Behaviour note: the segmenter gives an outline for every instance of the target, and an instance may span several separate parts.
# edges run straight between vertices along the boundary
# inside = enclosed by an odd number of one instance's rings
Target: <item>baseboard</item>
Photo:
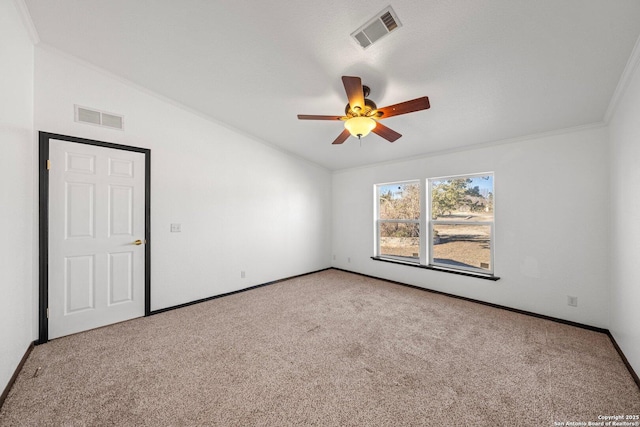
[[[248,291],[262,287],[282,282],[288,280],[313,274],[331,269],[331,267],[326,268],[310,272],[292,276],[268,282],[256,285],[246,288],[230,292],[217,295],[196,300],[156,310],[151,311],[148,315],[153,315],[181,308],[224,297]]]
[[[615,339],[609,330],[607,330],[607,334],[609,337],[614,347],[620,356],[623,362],[627,368],[639,389],[640,389],[640,379],[638,375],[630,364],[628,360],[623,352],[617,343]]]
[[[539,318],[585,329],[606,334],[610,331],[606,329],[554,317],[540,314],[497,304],[444,292],[392,280],[369,275],[339,268],[333,266],[333,269],[355,274],[362,276],[385,281],[391,283],[413,288],[436,294],[458,299],[480,304],[521,314]]]
[[[636,373],[621,349],[616,342],[610,331],[610,330],[554,317],[501,305],[456,295],[444,292],[409,284],[352,271],[335,267],[331,267],[333,269],[366,277],[375,279],[432,293],[449,297],[463,300],[513,312],[542,319],[564,324],[596,332],[602,333],[608,336],[639,389],[640,389],[640,379]]]
[[[11,389],[23,367],[29,356],[34,347],[35,343],[31,342],[22,358],[19,363],[1,395],[0,396],[0,409],[1,409]]]

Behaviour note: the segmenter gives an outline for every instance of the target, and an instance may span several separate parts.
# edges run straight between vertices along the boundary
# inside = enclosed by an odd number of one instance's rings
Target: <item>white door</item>
[[[48,260],[49,312],[48,327],[50,339],[138,317],[144,316],[145,250],[145,158],[143,153],[127,151],[50,139],[49,200],[49,255]]]

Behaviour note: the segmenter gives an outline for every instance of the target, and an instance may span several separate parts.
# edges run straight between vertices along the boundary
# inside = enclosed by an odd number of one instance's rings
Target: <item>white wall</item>
[[[281,278],[330,267],[330,206],[331,176],[327,170],[282,152],[197,115],[105,73],[39,45],[35,54],[35,126],[38,130],[147,148],[151,148],[152,310],[232,291]],[[74,104],[125,115],[125,130],[121,131],[73,122]],[[182,233],[170,233],[170,223],[181,223]],[[241,279],[241,270],[246,271],[246,278]]]
[[[611,313],[610,330],[635,371],[640,374],[640,270],[638,266],[640,258],[640,82],[640,67],[636,66],[635,71],[623,96],[620,101],[610,122],[611,220],[611,231],[612,241],[610,262],[612,275],[610,292],[611,296]]]
[[[34,147],[32,135],[33,115],[33,46],[13,2],[8,0],[0,0],[0,83],[0,145],[2,152],[0,156],[0,222],[2,226],[0,247],[0,393],[4,389],[19,362],[33,339],[32,334],[33,243],[34,184],[33,177]]]
[[[604,328],[608,327],[608,210],[606,204],[608,187],[607,152],[607,130],[603,126],[472,150],[337,172],[333,175],[333,263],[336,267],[484,301]],[[373,187],[375,183],[495,171],[495,274],[502,278],[497,282],[371,260],[374,246],[373,229]],[[578,296],[578,308],[567,306],[567,295]]]

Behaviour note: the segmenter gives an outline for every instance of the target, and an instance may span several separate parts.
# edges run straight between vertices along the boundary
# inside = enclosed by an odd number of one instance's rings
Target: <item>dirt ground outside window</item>
[[[437,224],[438,235],[434,238],[433,253],[436,262],[453,266],[490,269],[491,255],[489,227],[484,225],[465,224],[461,227],[453,225]],[[381,256],[396,256],[414,258],[419,257],[419,238],[381,237]]]

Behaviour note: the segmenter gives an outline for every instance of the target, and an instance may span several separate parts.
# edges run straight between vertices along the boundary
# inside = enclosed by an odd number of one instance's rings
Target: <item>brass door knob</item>
[[[135,241],[134,244],[137,245],[142,245],[143,241],[139,239]]]

